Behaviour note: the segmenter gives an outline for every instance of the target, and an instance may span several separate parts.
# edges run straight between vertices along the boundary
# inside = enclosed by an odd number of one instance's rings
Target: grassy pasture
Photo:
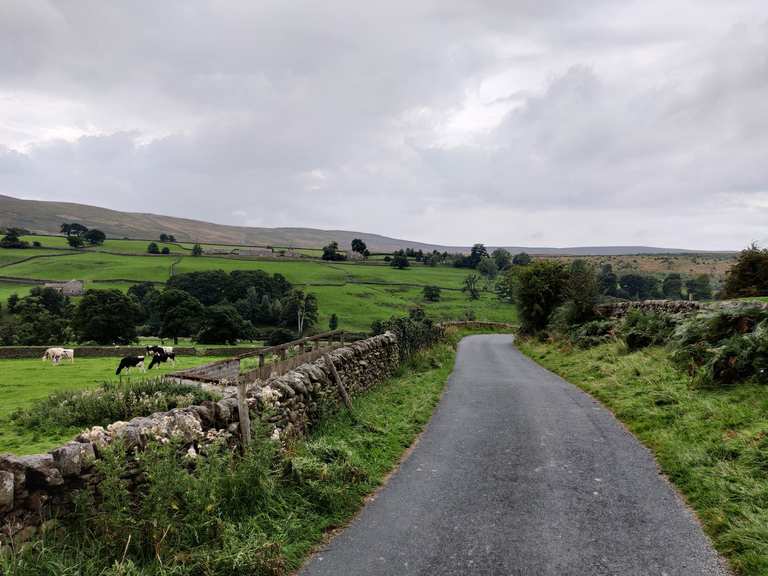
[[[740,575],[756,576],[768,574],[768,399],[763,385],[747,383],[715,389],[692,388],[690,377],[672,367],[665,349],[653,348],[629,354],[622,352],[616,344],[608,344],[587,350],[568,350],[530,340],[518,342],[520,349],[538,362],[598,398],[654,453],[663,471],[684,495],[699,517],[718,550],[727,556]]]
[[[36,359],[0,359],[0,452],[13,452],[19,454],[36,453],[47,450],[65,441],[79,431],[75,430],[69,435],[56,435],[35,434],[20,429],[9,420],[9,416],[17,409],[28,406],[36,400],[45,398],[55,391],[93,388],[105,381],[115,381],[119,379],[114,373],[119,361],[117,357],[95,358],[76,358],[73,364],[64,361],[58,366]],[[132,372],[122,378],[140,379],[153,377],[179,369],[188,368],[216,360],[221,358],[182,356],[177,359],[176,367],[169,365],[161,365],[145,373]]]

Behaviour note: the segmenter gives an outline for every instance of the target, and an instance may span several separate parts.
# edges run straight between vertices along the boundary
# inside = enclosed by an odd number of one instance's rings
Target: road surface
[[[439,406],[415,450],[377,496],[353,522],[303,567],[300,576],[517,575],[521,576],[608,575],[625,576],[722,575],[729,574],[693,516],[658,470],[652,456],[609,412],[580,390],[531,361],[515,349],[510,335],[469,336],[460,343],[456,365]]]

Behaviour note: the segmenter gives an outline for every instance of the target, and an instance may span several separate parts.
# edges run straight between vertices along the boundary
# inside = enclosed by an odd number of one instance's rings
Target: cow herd
[[[132,369],[139,369],[144,373],[147,369],[151,370],[156,365],[171,362],[174,366],[176,355],[173,347],[167,346],[158,346],[154,345],[145,347],[145,355],[128,356],[121,358],[120,362],[114,374],[118,375],[124,370],[127,372]],[[45,350],[42,361],[50,360],[53,365],[59,365],[62,360],[68,360],[74,364],[74,349],[68,349],[60,347],[53,347]],[[147,356],[152,357],[148,367],[149,368],[145,368],[144,362]]]

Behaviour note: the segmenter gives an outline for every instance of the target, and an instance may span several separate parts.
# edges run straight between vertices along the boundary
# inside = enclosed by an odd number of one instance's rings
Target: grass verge
[[[129,496],[125,482],[125,454],[118,446],[99,464],[104,478],[101,503],[84,500],[75,518],[44,532],[40,538],[0,557],[0,572],[13,576],[74,575],[82,576],[185,575],[281,575],[297,569],[314,546],[321,542],[328,531],[346,524],[363,503],[365,498],[380,485],[429,420],[454,364],[456,343],[469,331],[450,330],[446,341],[416,355],[387,382],[353,399],[355,419],[344,410],[326,417],[309,436],[281,452],[261,432],[243,457],[215,448],[191,463],[172,445],[159,445],[141,455],[144,485],[138,497]]]
[[[755,576],[768,574],[768,397],[764,386],[748,383],[717,389],[692,388],[690,378],[672,365],[665,350],[657,347],[627,354],[614,342],[586,350],[565,348],[524,339],[516,344],[525,354],[602,401],[655,455],[663,471],[685,496],[698,515],[717,549],[728,558],[735,570],[744,575]]]

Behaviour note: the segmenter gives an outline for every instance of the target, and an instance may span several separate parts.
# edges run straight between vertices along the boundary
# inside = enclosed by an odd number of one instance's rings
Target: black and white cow
[[[165,353],[166,352],[157,353],[157,352],[152,355],[152,359],[147,370],[151,370],[153,366],[170,361],[175,365],[175,352]]]
[[[115,374],[119,375],[125,368],[126,372],[130,369],[135,368],[139,368],[143,372],[145,372],[144,364],[144,360],[145,356],[128,356],[122,358],[118,367],[116,370]]]

